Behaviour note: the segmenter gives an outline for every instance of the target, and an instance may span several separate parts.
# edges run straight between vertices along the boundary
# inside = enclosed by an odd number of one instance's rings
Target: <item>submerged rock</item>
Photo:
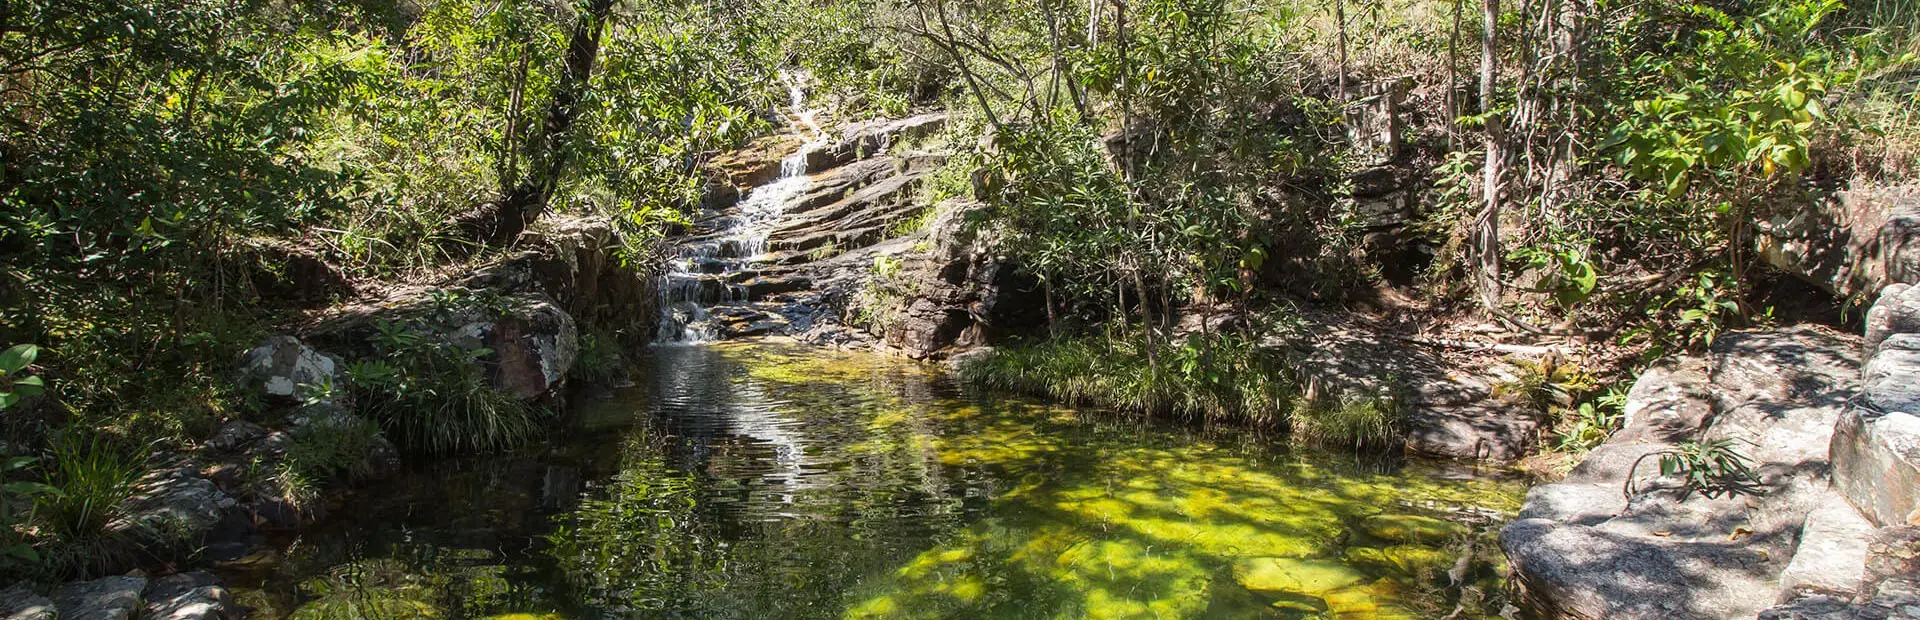
[[[1264,557],[1244,559],[1236,562],[1233,567],[1233,574],[1236,581],[1246,588],[1258,592],[1283,592],[1316,596],[1366,580],[1366,575],[1339,561]]]
[[[1348,547],[1343,556],[1347,563],[1377,573],[1393,573],[1410,577],[1441,575],[1455,559],[1443,550],[1421,545],[1394,545],[1387,547]]]
[[[1436,544],[1467,536],[1471,531],[1467,526],[1427,516],[1398,514],[1381,514],[1365,518],[1359,524],[1359,530],[1367,535],[1380,540],[1399,543]]]

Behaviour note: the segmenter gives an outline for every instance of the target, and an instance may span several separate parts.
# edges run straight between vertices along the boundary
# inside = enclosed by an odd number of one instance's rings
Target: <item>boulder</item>
[[[1503,528],[1501,542],[1513,572],[1534,612],[1543,617],[1594,619],[1628,618],[1713,620],[1753,616],[1772,602],[1771,589],[1755,568],[1765,564],[1764,557],[1735,543],[1686,543],[1619,534],[1588,526],[1569,525],[1543,519],[1520,519]],[[1756,599],[1754,592],[1767,593]]]
[[[286,335],[275,335],[246,353],[242,365],[242,388],[268,396],[287,400],[299,396],[303,385],[312,389],[329,389],[336,386],[344,387],[339,374],[343,367],[338,360],[308,347],[297,338]]]
[[[1892,335],[1906,333],[1920,333],[1920,289],[1904,283],[1895,283],[1881,289],[1878,296],[1865,317],[1865,346],[1864,357],[1871,359],[1876,353],[1881,343]]]
[[[1662,362],[1644,373],[1629,392],[1624,426],[1560,481],[1530,490],[1519,519],[1502,529],[1501,539],[1526,606],[1541,616],[1583,618],[1704,618],[1753,617],[1780,599],[1780,587],[1835,590],[1847,582],[1844,573],[1815,558],[1795,559],[1799,548],[1844,564],[1846,522],[1821,511],[1845,504],[1827,483],[1828,447],[1860,381],[1854,341],[1822,328],[1802,327],[1723,334],[1704,357],[1683,357]],[[1751,460],[1757,479],[1742,483],[1740,494],[1698,492],[1659,474],[1659,455],[1688,440],[1727,442]]]
[[[629,242],[626,234],[609,218],[597,216],[557,215],[542,219],[520,242],[527,250],[457,281],[458,286],[471,290],[488,290],[506,294],[546,294],[584,330],[596,329],[617,335],[626,346],[639,346],[650,339],[659,299],[653,274],[644,271],[626,253]]]
[[[893,291],[893,307],[877,309],[879,315],[891,318],[877,326],[883,343],[918,360],[942,356],[957,350],[984,345],[997,336],[1044,323],[1045,311],[1036,281],[1019,274],[1007,259],[988,250],[991,244],[970,228],[969,215],[982,208],[980,204],[955,198],[936,207],[937,215],[928,232],[930,251],[906,255],[897,274],[878,284]]]
[[[244,616],[218,578],[204,571],[173,574],[156,580],[147,589],[143,620],[236,620]]]
[[[121,504],[121,516],[109,524],[107,529],[120,539],[136,541],[149,552],[162,558],[192,550],[204,542],[238,504],[212,482],[200,476],[196,468],[190,464],[154,471],[139,481],[135,493]]]
[[[135,620],[141,607],[142,594],[149,582],[146,578],[134,575],[106,577],[89,581],[68,583],[56,588],[49,597],[59,611],[59,617],[93,620]]]
[[[0,589],[0,620],[57,620],[59,616],[51,600],[37,593],[23,583],[17,583],[4,589]]]
[[[1831,441],[1834,486],[1862,513],[1878,526],[1920,525],[1920,417],[1903,412],[1880,412],[1861,407],[1852,407],[1840,418]],[[1920,380],[1920,376],[1909,376],[1908,381]]]

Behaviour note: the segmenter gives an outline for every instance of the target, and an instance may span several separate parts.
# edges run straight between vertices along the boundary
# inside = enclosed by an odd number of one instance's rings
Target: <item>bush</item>
[[[117,507],[134,493],[136,481],[143,472],[143,461],[129,450],[99,438],[83,439],[75,435],[65,435],[50,442],[51,466],[45,481],[54,491],[36,497],[35,517],[53,533],[68,539],[84,539],[100,536],[114,516]]]

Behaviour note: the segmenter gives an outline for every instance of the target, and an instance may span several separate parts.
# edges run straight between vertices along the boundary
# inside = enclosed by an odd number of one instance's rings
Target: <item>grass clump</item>
[[[537,431],[541,410],[493,387],[484,375],[484,358],[492,353],[490,349],[464,346],[387,321],[378,325],[374,357],[350,364],[347,369],[363,411],[410,451],[433,454],[492,451],[512,447],[530,439]]]
[[[1201,417],[1210,420],[1229,420],[1262,425],[1284,423],[1293,400],[1292,382],[1277,356],[1260,349],[1249,339],[1218,334],[1210,340],[1196,336],[1176,345],[1157,344],[1156,364],[1143,344],[1129,340],[1068,336],[1025,345],[997,349],[962,366],[962,376],[967,382],[1003,389],[1044,394],[1072,402],[1151,413]]]
[[[1294,374],[1280,353],[1260,346],[1255,338],[1229,332],[1206,335],[1194,334],[1177,343],[1158,344],[1151,358],[1141,342],[1085,336],[1067,336],[1019,346],[999,348],[960,367],[962,379],[975,385],[1046,395],[1071,402],[1152,414],[1171,415],[1290,429],[1296,441],[1366,450],[1398,446],[1401,438],[1400,411],[1388,400],[1359,399],[1325,405],[1299,397]]]

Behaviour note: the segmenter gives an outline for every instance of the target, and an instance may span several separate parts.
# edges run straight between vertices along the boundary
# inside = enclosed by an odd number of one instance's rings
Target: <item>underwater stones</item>
[[[1239,560],[1233,566],[1234,579],[1247,589],[1258,592],[1284,592],[1311,595],[1321,594],[1366,580],[1366,575],[1343,563],[1330,560],[1263,557]]]
[[[294,398],[301,386],[330,386],[338,384],[341,365],[335,358],[319,353],[292,336],[276,334],[246,353],[243,360],[241,383],[243,388],[271,397]]]
[[[55,588],[49,597],[59,611],[59,617],[93,620],[134,620],[141,605],[142,595],[148,584],[147,578],[134,575],[106,577],[89,581],[69,583]]]
[[[1454,559],[1441,549],[1420,545],[1395,545],[1386,547],[1349,547],[1343,554],[1346,563],[1378,573],[1395,573],[1406,576],[1418,576],[1445,570]]]
[[[1470,534],[1471,530],[1464,525],[1427,516],[1396,514],[1382,514],[1364,518],[1358,525],[1359,532],[1380,540],[1401,543],[1441,543]]]

